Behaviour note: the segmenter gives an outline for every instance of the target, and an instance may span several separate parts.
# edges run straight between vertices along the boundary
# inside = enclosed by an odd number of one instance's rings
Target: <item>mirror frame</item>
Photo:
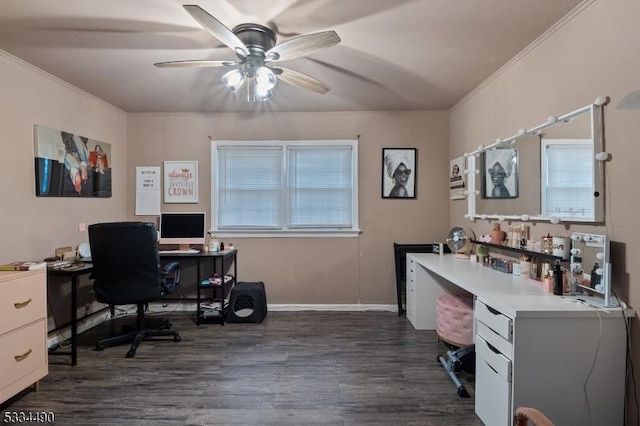
[[[571,235],[570,278],[571,289],[571,293],[584,301],[603,307],[615,307],[619,306],[619,302],[611,290],[611,272],[610,249],[610,240],[606,235],[575,232]],[[592,288],[584,286],[580,277],[595,269],[594,265],[598,260],[601,264],[597,270],[600,276],[601,289]],[[585,252],[587,248],[597,249],[600,257],[596,255],[594,259],[586,256]]]
[[[465,173],[467,177],[468,188],[465,192],[467,199],[467,212],[464,216],[471,221],[478,219],[519,220],[526,222],[531,221],[548,221],[554,224],[562,222],[597,223],[604,222],[605,203],[604,198],[604,162],[610,158],[604,149],[603,107],[608,101],[609,97],[598,97],[593,103],[561,116],[551,116],[543,123],[528,129],[521,128],[518,133],[504,139],[499,138],[493,143],[487,146],[481,145],[476,149],[464,154],[466,162]],[[591,135],[594,157],[592,163],[594,182],[594,202],[593,216],[585,218],[562,218],[543,215],[541,210],[537,215],[531,215],[526,213],[505,215],[505,214],[476,211],[476,197],[481,194],[477,183],[479,172],[476,165],[481,154],[486,151],[500,147],[512,147],[515,141],[529,135],[540,135],[544,129],[569,121],[573,118],[586,113],[591,116]]]

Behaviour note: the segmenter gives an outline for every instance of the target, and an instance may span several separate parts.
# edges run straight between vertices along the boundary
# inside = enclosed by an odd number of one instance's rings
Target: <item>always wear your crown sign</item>
[[[164,161],[164,203],[198,203],[198,161]]]

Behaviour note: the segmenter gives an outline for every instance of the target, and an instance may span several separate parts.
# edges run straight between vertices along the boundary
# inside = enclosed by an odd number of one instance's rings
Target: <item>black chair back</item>
[[[93,224],[88,227],[89,239],[93,264],[94,291],[98,302],[114,305],[147,303],[160,298],[161,294],[161,266],[157,244],[157,229],[155,224],[150,222],[114,222]]]

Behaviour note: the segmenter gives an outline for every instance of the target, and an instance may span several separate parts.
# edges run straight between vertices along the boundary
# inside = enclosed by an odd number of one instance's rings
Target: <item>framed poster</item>
[[[164,161],[164,203],[198,203],[198,161]]]
[[[382,198],[394,198],[411,199],[416,198],[416,175],[415,171],[417,164],[417,150],[414,148],[383,148],[382,153]]]
[[[111,144],[94,140],[87,137],[35,124],[35,173],[36,197],[112,197]]]
[[[484,151],[482,158],[483,182],[482,197],[488,199],[501,199],[518,198],[519,194],[518,179],[518,148],[497,148]]]
[[[460,156],[450,161],[450,174],[449,178],[450,192],[450,199],[454,200],[459,199],[466,199],[464,192],[466,188],[466,183],[464,171],[465,160],[464,156]]]

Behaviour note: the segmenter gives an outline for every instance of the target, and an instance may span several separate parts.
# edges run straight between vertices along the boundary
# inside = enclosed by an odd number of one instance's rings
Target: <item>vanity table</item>
[[[450,255],[408,254],[407,259],[407,317],[416,329],[436,330],[436,305],[438,297],[447,293],[474,295],[474,340],[476,349],[475,411],[484,423],[491,426],[510,425],[516,408],[520,406],[529,406],[540,410],[557,424],[612,425],[624,425],[625,376],[626,372],[626,318],[634,315],[633,310],[617,308],[598,309],[579,303],[576,298],[556,296],[544,292],[541,286],[525,278],[504,273]]]

